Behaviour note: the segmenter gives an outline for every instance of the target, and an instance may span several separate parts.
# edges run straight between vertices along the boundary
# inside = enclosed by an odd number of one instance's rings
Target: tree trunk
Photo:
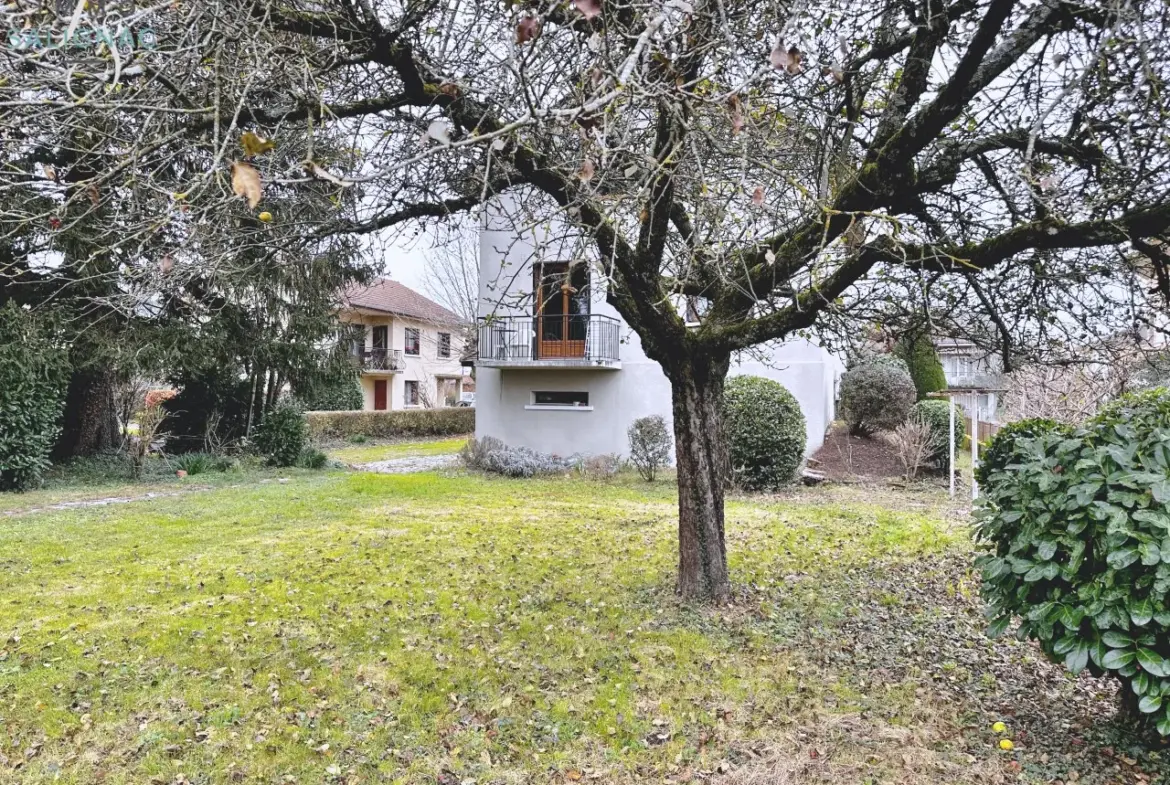
[[[679,502],[679,562],[678,591],[686,599],[725,602],[731,597],[724,537],[724,493],[728,464],[727,446],[724,439],[720,406],[728,360],[712,363],[691,362],[676,368],[671,375]]]
[[[114,391],[116,381],[114,372],[102,369],[83,369],[74,371],[70,378],[62,422],[62,431],[53,453],[53,458],[58,461],[117,449],[121,445]]]

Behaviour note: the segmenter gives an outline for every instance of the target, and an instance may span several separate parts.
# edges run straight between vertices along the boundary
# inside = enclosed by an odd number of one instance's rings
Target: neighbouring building
[[[994,423],[999,406],[999,389],[1002,385],[1002,367],[997,356],[982,349],[972,342],[964,339],[948,338],[936,338],[934,343],[950,390],[971,390],[969,394],[954,396],[970,417],[977,405],[979,421]]]
[[[340,318],[352,331],[348,339],[352,354],[360,366],[364,410],[382,410],[456,406],[462,397],[464,370],[460,361],[463,351],[463,325],[456,314],[398,282],[387,279],[378,279],[368,286],[354,287],[345,292]]]
[[[574,258],[569,242],[556,239],[551,233],[533,229],[518,238],[512,221],[488,209],[481,220],[479,256],[480,319],[476,365],[476,437],[494,436],[508,445],[557,454],[627,454],[627,430],[635,419],[658,414],[671,422],[671,386],[659,365],[644,354],[637,335],[605,300],[604,284],[594,280],[589,264]],[[779,345],[761,347],[738,358],[730,373],[766,376],[782,383],[799,401],[807,422],[807,455],[819,448],[834,417],[837,382],[844,366],[836,357],[808,341],[797,339]],[[700,317],[687,308],[687,319]]]

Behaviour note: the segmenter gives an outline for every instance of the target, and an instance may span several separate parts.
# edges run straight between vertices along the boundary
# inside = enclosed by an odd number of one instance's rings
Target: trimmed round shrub
[[[895,348],[895,355],[904,361],[917,391],[918,398],[923,401],[930,393],[945,389],[947,385],[945,373],[934,345],[928,333],[919,330],[900,339]]]
[[[1005,425],[994,434],[986,448],[981,452],[979,464],[975,472],[976,481],[981,485],[986,485],[991,474],[1003,470],[1011,464],[1017,455],[1016,448],[1017,441],[1054,433],[1067,434],[1072,432],[1072,427],[1054,420],[1042,418],[1029,418]]]
[[[659,469],[670,465],[673,448],[673,439],[664,418],[658,415],[652,415],[634,420],[628,431],[630,459],[643,479],[649,482],[654,480]]]
[[[273,465],[284,467],[296,465],[308,442],[308,426],[302,410],[290,401],[285,400],[280,402],[267,413],[256,432],[255,445],[260,454],[265,456]]]
[[[905,363],[899,359],[888,356],[877,356],[863,361],[843,374],[840,384],[839,401],[841,414],[855,435],[866,435],[883,430],[891,430],[906,420],[917,397],[915,386]]]
[[[909,417],[924,423],[929,427],[932,439],[932,449],[929,459],[935,466],[944,466],[948,463],[950,439],[948,432],[950,425],[950,406],[946,400],[928,399],[914,403]],[[960,409],[956,406],[954,430],[956,449],[961,446],[965,433],[965,428]]]
[[[1035,436],[1015,435],[1008,458],[1010,470],[989,473],[975,535],[984,553],[977,562],[983,576],[982,593],[989,607],[990,634],[999,635],[1018,619],[1017,638],[1036,640],[1048,657],[1076,673],[1087,669],[1096,676],[1109,675],[1122,681],[1125,705],[1146,717],[1164,737],[1170,732],[1170,550],[1170,390],[1164,388],[1125,397],[1101,411],[1080,430],[1053,429]]]
[[[59,423],[64,401],[69,372],[67,351],[50,328],[12,303],[0,308],[0,490],[25,490],[38,484],[42,474],[49,464],[49,456],[60,429]]]
[[[723,411],[725,434],[728,441],[733,481],[740,487],[750,490],[773,489],[793,481],[803,460],[806,443],[806,425],[804,416],[795,397],[779,383],[765,378],[753,376],[738,376],[727,381],[723,398]]]

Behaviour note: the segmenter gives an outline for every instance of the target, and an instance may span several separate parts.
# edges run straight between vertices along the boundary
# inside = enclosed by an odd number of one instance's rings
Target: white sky
[[[370,253],[380,258],[382,269],[381,274],[401,283],[423,295],[427,295],[423,284],[427,267],[426,253],[432,244],[432,237],[427,233],[420,232],[420,236],[409,243],[377,243]]]

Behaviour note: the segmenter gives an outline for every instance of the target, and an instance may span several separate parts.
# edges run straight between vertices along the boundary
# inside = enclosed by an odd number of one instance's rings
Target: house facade
[[[396,281],[380,278],[367,286],[355,287],[345,292],[339,319],[350,328],[348,339],[351,354],[359,365],[364,410],[394,410],[412,408],[430,408],[457,405],[463,393],[464,370],[460,361],[463,351],[463,326],[456,314]]]
[[[627,430],[635,419],[655,414],[672,421],[671,386],[659,365],[645,355],[637,335],[605,300],[605,283],[594,280],[590,264],[575,260],[571,240],[535,230],[517,238],[513,222],[486,211],[481,221],[479,257],[480,312],[476,382],[476,437],[496,437],[508,445],[555,454],[628,454]],[[819,448],[833,419],[837,382],[844,366],[836,357],[803,339],[762,348],[737,358],[730,373],[761,375],[781,383],[798,399],[807,421],[807,455]]]
[[[999,405],[999,389],[1002,383],[1002,367],[997,356],[980,348],[967,339],[937,338],[934,343],[950,390],[971,391],[966,394],[956,396],[955,399],[969,416],[978,411],[978,419],[983,422],[996,422]]]

